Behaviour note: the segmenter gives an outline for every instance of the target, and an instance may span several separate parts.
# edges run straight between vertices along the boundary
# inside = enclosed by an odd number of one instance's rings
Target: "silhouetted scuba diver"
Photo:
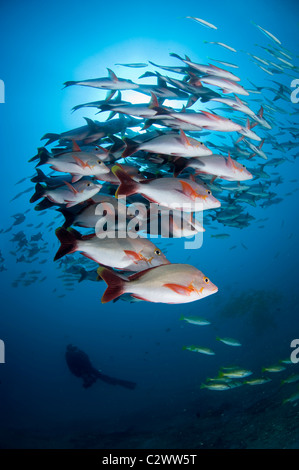
[[[134,389],[137,383],[133,382],[119,379],[103,374],[99,371],[93,367],[87,354],[71,344],[67,346],[65,356],[68,367],[72,374],[78,377],[83,379],[83,387],[87,388],[91,386],[99,379],[109,384],[114,385],[119,385],[126,388],[130,389]]]

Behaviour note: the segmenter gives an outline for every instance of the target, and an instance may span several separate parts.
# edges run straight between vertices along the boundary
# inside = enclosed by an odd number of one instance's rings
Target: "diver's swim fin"
[[[135,389],[137,384],[134,382],[119,379],[103,374],[102,373],[98,371],[97,375],[99,379],[103,380],[103,381],[112,385],[119,385],[126,388],[131,389]]]

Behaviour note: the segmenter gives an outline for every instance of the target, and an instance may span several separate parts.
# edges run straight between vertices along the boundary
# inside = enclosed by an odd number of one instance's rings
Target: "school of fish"
[[[267,46],[256,45],[260,52],[241,51],[221,42],[204,41],[209,49],[225,50],[233,55],[245,54],[254,67],[258,67],[269,81],[269,86],[256,84],[249,80],[241,85],[237,63],[207,57],[206,62],[198,63],[187,56],[171,53],[172,65],[159,65],[153,62],[114,65],[135,69],[148,67],[138,80],[153,78],[154,84],[137,83],[127,78],[121,78],[109,69],[106,77],[64,82],[65,87],[78,86],[95,88],[99,93],[108,92],[101,100],[77,105],[73,110],[92,108],[102,117],[100,121],[85,118],[86,123],[78,128],[58,134],[48,133],[41,139],[47,141],[29,161],[36,164],[36,174],[15,183],[20,184],[30,179],[36,185],[31,200],[39,216],[52,209],[58,211],[46,227],[42,221],[36,228],[52,230],[59,219],[65,219],[55,232],[60,245],[54,258],[58,263],[65,290],[74,290],[74,280],[105,281],[107,287],[102,297],[103,303],[120,299],[131,302],[140,301],[180,304],[196,301],[217,292],[218,288],[198,267],[168,259],[165,252],[150,240],[150,236],[189,237],[202,233],[216,239],[228,239],[229,233],[210,233],[219,226],[242,229],[253,223],[262,229],[267,218],[257,219],[247,210],[251,207],[267,208],[282,201],[274,189],[285,180],[276,168],[285,162],[292,163],[297,158],[298,110],[290,100],[292,88],[285,85],[279,77],[289,77],[289,84],[299,76],[299,67],[293,63],[294,55],[284,47],[276,36],[254,23],[270,42]],[[290,362],[286,360],[263,369],[260,377],[248,378],[253,372],[241,367],[223,367],[215,378],[210,378],[202,385],[203,389],[222,391],[244,385],[260,385],[270,381],[268,374],[284,371]],[[40,231],[28,238],[22,230],[11,238],[16,250],[10,252],[18,263],[46,263],[49,247]],[[13,283],[14,287],[45,281],[41,269],[22,273]],[[199,345],[187,345],[182,349],[211,356],[215,354],[212,349]],[[182,316],[182,320],[194,326],[205,326],[211,323],[202,317]],[[24,223],[27,211],[13,215],[14,221],[9,228],[0,232],[5,233]],[[243,346],[238,339],[217,336],[216,340],[227,346],[238,347]],[[138,102],[122,100],[122,93],[129,90],[139,95]],[[207,28],[217,30],[216,26],[200,18],[186,17]],[[293,374],[280,383],[285,384],[298,382],[298,375]],[[299,399],[297,392],[283,401],[289,404]],[[4,256],[0,252],[0,271],[6,271]],[[33,190],[31,186],[15,196],[13,200]],[[77,252],[82,258],[66,256]],[[286,193],[285,197],[291,196],[297,188]],[[283,138],[291,134],[295,142]],[[171,106],[171,99],[182,105]],[[288,183],[294,184],[299,181],[295,178]],[[145,100],[140,103],[140,93]]]

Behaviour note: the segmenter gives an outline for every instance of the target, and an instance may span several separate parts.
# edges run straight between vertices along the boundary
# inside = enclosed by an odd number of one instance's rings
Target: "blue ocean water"
[[[296,147],[299,105],[284,96],[275,101],[271,92],[262,89],[262,97],[268,97],[268,115],[273,126],[270,132],[257,126],[254,130],[266,138],[263,148],[268,157],[264,170],[269,174],[270,190],[281,201],[263,208],[264,199],[256,198],[256,206],[241,204],[253,218],[243,229],[225,226],[207,216],[202,248],[187,251],[182,240],[154,240],[171,262],[192,264],[206,274],[219,288],[218,293],[197,302],[179,305],[117,302],[101,305],[104,283],[77,282],[68,290],[63,272],[53,260],[58,247],[55,229],[61,222],[53,211],[36,212],[29,200],[35,188],[30,179],[35,173],[34,164],[27,162],[41,145],[40,139],[47,132],[62,132],[84,125],[83,116],[100,119],[93,108],[70,113],[74,105],[105,98],[107,92],[85,87],[62,88],[65,81],[107,76],[107,66],[119,76],[136,81],[146,69],[125,68],[114,64],[152,61],[164,65],[182,65],[177,59],[169,57],[170,52],[189,56],[194,62],[207,63],[208,57],[237,64],[239,69],[228,69],[238,75],[244,88],[254,89],[249,80],[257,86],[279,88],[270,81],[275,80],[291,90],[291,80],[298,78],[298,3],[289,1],[239,3],[234,1],[202,4],[192,1],[182,5],[178,2],[117,2],[112,6],[97,2],[51,2],[51,7],[37,2],[10,2],[2,7],[1,78],[5,85],[5,103],[0,103],[2,160],[1,183],[2,192],[1,243],[2,265],[1,280],[1,320],[0,337],[5,343],[5,364],[0,364],[1,447],[190,448],[299,447],[297,401],[282,403],[299,391],[297,382],[281,385],[281,381],[298,372],[298,364],[289,364],[279,373],[262,373],[262,369],[290,357],[292,340],[298,337],[298,209],[298,164]],[[98,382],[87,390],[68,370],[65,360],[66,346],[71,343],[86,352],[95,366],[105,374],[137,382],[135,391]],[[269,377],[271,382],[255,386],[245,385],[220,392],[200,388],[207,378],[217,376],[219,369],[226,366],[237,366],[253,371],[252,378]],[[262,48],[277,45],[253,25],[252,21],[274,34],[291,54],[294,68],[283,68],[283,72],[271,75],[260,69],[246,52],[271,61],[271,56]],[[36,254],[17,262],[22,255],[12,237],[23,230],[28,241],[41,230],[42,236]],[[210,321],[212,325],[194,326],[179,319],[183,316],[197,315]],[[210,356],[183,350],[188,344],[212,348],[216,355]],[[216,336],[237,338],[243,347],[230,347],[216,340]],[[185,16],[200,17],[218,26],[217,30],[206,28]],[[248,100],[255,112],[260,108],[259,94],[252,94]],[[237,53],[204,41],[220,41],[236,49]],[[257,156],[247,165],[257,169],[266,162]],[[15,214],[25,214],[25,221],[11,228]],[[218,135],[215,139],[205,138],[222,146],[224,140]],[[284,160],[276,166],[267,164],[276,158]],[[230,235],[223,239],[210,236],[223,233]],[[253,182],[264,184],[269,180],[262,177]],[[134,101],[133,91],[124,96]],[[12,201],[16,195],[28,189],[24,194]],[[156,83],[147,78],[143,83]],[[209,102],[202,107],[209,110]]]

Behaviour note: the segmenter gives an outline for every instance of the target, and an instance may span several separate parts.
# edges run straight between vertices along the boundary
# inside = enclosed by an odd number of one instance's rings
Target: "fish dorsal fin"
[[[258,148],[261,149],[264,143],[265,139],[263,139],[260,144]]]
[[[263,107],[262,105],[258,113],[258,116],[262,118],[263,116],[263,110],[264,112]]]
[[[188,138],[185,133],[181,128],[180,130],[180,139],[183,144],[183,145],[188,146],[192,145],[191,144]]]
[[[135,273],[129,276],[128,279],[131,281],[137,280],[153,269],[155,269],[155,267],[151,267],[153,268],[149,268],[140,272]]]
[[[190,63],[191,61],[191,60],[186,54],[185,56],[185,60],[189,61]]]
[[[73,141],[72,139],[72,148],[73,152],[81,152],[81,148],[79,146],[74,139]]]
[[[116,92],[116,90],[109,90],[105,99],[105,103],[106,102],[112,99],[113,95],[114,96]]]
[[[109,68],[107,68],[108,73],[109,77],[112,81],[117,82],[118,80],[118,78],[114,72]]]
[[[160,76],[157,73],[157,83],[158,87],[167,88],[167,84],[165,80]]]
[[[75,194],[79,193],[78,192],[74,186],[68,182],[66,181],[64,181],[64,182],[71,191]]]
[[[85,119],[88,126],[92,131],[97,130],[98,130],[98,127],[96,123],[91,119],[87,117],[84,117],[84,119]]]
[[[152,77],[154,76],[154,78],[157,74],[154,72],[148,71],[144,73],[138,77],[139,79],[143,78]]]
[[[148,107],[151,109],[157,108],[159,107],[159,103],[156,95],[152,92],[151,93],[151,99]]]
[[[251,129],[250,124],[249,118],[247,118],[246,123],[246,129],[250,129],[249,130]]]
[[[210,63],[208,63],[208,66],[212,67],[212,69],[220,70],[221,71],[226,70],[221,68],[220,68]]]
[[[236,95],[234,95],[235,99],[238,104],[243,105],[243,103],[241,99]]]

